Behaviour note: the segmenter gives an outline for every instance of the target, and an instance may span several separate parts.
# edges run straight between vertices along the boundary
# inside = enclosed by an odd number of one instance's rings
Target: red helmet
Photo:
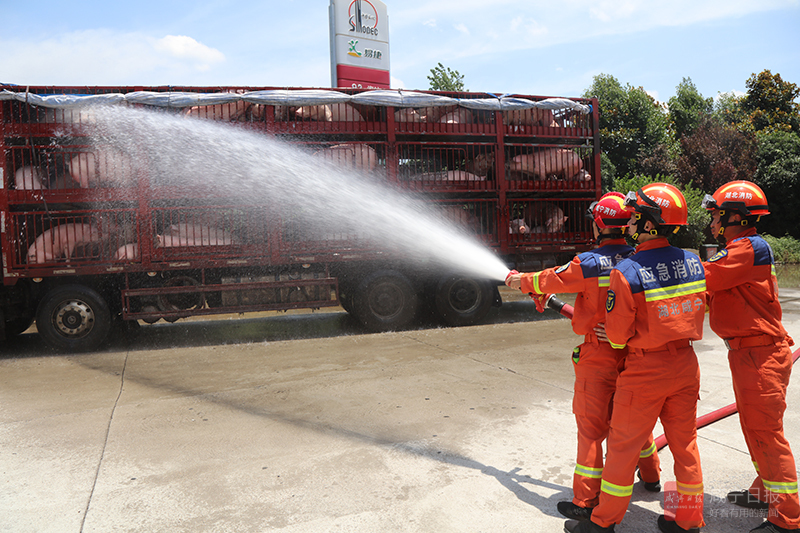
[[[727,210],[737,211],[745,216],[759,216],[769,214],[768,203],[766,197],[761,188],[752,182],[742,180],[730,182],[719,187],[713,196],[707,195],[703,198],[702,207],[709,210],[718,209],[723,212]]]
[[[625,196],[621,193],[617,192],[609,192],[602,196],[599,200],[592,203],[589,207],[586,214],[587,218],[594,221],[600,230],[607,228],[622,228],[626,226],[630,216],[624,205]]]
[[[637,192],[629,191],[625,200],[625,206],[638,213],[647,214],[657,225],[680,226],[688,225],[688,209],[684,196],[678,188],[670,184],[664,183],[653,183],[640,188]]]

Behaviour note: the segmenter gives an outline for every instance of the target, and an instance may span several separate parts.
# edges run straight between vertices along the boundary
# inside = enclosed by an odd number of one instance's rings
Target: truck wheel
[[[484,318],[491,308],[494,296],[491,284],[485,280],[478,280],[453,274],[443,279],[438,284],[435,292],[434,303],[437,314],[446,325],[453,326],[461,326],[475,324]]]
[[[52,289],[39,304],[36,317],[37,328],[40,334],[47,343],[60,350],[75,352],[91,351],[99,347],[107,339],[111,326],[111,316],[107,303],[96,291],[81,285],[64,285]]]
[[[419,300],[413,287],[408,279],[398,271],[384,270],[371,273],[359,283],[353,295],[353,313],[364,326],[373,331],[386,331],[402,329],[411,324],[416,317],[419,306]]]

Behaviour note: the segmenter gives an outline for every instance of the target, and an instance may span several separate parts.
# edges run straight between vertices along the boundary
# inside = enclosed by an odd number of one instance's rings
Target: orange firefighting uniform
[[[577,460],[573,480],[573,503],[582,507],[594,507],[599,503],[600,486],[603,469],[603,443],[608,433],[612,402],[620,365],[628,349],[614,349],[606,342],[600,342],[594,332],[594,327],[605,319],[605,304],[609,273],[612,267],[634,251],[622,238],[604,240],[596,249],[578,255],[567,265],[538,272],[522,274],[521,290],[526,293],[542,294],[551,293],[577,293],[572,322],[574,332],[585,337],[584,342],[573,351],[573,365],[576,377],[572,411],[576,417],[578,440]],[[643,481],[656,483],[660,478],[660,463],[651,434],[640,451],[639,468]]]
[[[703,488],[700,461],[696,443],[696,407],[700,384],[699,365],[690,342],[701,338],[706,302],[704,273],[700,260],[696,255],[671,246],[663,236],[638,245],[635,254],[618,264],[611,273],[606,306],[605,332],[613,346],[629,346],[629,353],[618,378],[608,439],[606,465],[603,472],[599,505],[594,509],[591,520],[604,528],[621,521],[629,504],[634,481],[633,473],[642,445],[652,433],[656,420],[660,418],[674,458],[674,471],[677,483],[678,499],[675,522],[685,530],[704,525],[702,517]]]
[[[727,247],[704,264],[709,295],[710,325],[714,332],[726,341],[734,391],[742,429],[757,475],[749,490],[753,495],[770,504],[768,520],[787,529],[800,528],[800,506],[795,462],[789,444],[784,436],[782,418],[787,405],[785,399],[792,366],[791,341],[781,322],[782,315],[771,247],[751,228],[730,242]]]

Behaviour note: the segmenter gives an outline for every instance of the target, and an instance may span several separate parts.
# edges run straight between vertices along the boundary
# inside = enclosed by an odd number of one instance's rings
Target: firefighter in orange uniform
[[[669,245],[666,236],[687,223],[687,207],[682,193],[672,185],[656,182],[628,194],[624,203],[634,211],[628,223],[628,232],[638,243],[634,254],[617,264],[611,272],[606,305],[605,334],[613,347],[627,346],[629,351],[617,381],[608,439],[606,463],[603,471],[599,504],[593,511],[590,521],[567,521],[564,528],[568,533],[609,532],[623,519],[632,493],[635,467],[642,445],[651,435],[656,421],[660,418],[674,458],[674,469],[678,492],[674,520],[661,515],[656,523],[663,533],[696,532],[704,525],[702,515],[703,487],[700,460],[696,442],[696,409],[700,383],[699,365],[691,341],[701,339],[706,302],[704,272],[699,258],[691,253]]]
[[[608,343],[598,339],[593,329],[605,318],[605,304],[609,272],[614,265],[632,253],[633,249],[626,244],[622,231],[629,217],[623,205],[624,194],[612,192],[605,195],[591,205],[586,215],[592,222],[597,248],[577,256],[567,265],[538,272],[522,274],[512,273],[506,280],[506,285],[530,294],[537,300],[537,308],[544,309],[542,300],[550,293],[577,293],[572,325],[576,334],[584,336],[584,342],[573,351],[573,366],[576,374],[573,408],[577,423],[578,443],[577,459],[573,480],[573,500],[558,502],[557,509],[566,517],[584,520],[589,518],[594,507],[598,504],[603,466],[603,443],[608,433],[611,406],[620,363],[627,353],[627,349],[614,349]],[[646,489],[655,492],[660,490],[660,463],[651,434],[640,453],[639,468]]]
[[[791,340],[781,322],[782,315],[771,247],[757,232],[753,224],[762,216],[769,214],[767,199],[759,186],[747,181],[734,181],[720,187],[713,195],[704,197],[703,206],[712,213],[711,231],[727,243],[726,248],[704,263],[709,297],[710,326],[715,333],[725,340],[741,426],[757,475],[749,490],[735,491],[727,495],[728,500],[743,507],[769,509],[767,521],[753,531],[772,533],[798,530],[800,526],[800,507],[795,462],[789,444],[784,436],[782,418],[787,405],[785,399],[792,366]]]

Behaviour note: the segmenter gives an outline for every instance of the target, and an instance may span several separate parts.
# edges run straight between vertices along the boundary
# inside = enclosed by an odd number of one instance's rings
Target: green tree
[[[681,139],[682,153],[677,162],[678,174],[680,183],[689,184],[708,193],[712,193],[721,185],[732,180],[751,179],[756,169],[756,157],[757,143],[753,134],[741,132],[736,128],[707,115],[699,124],[691,135],[685,136]]]
[[[635,88],[629,85],[623,87],[617,79],[610,75],[600,74],[594,78],[591,87],[584,92],[585,97],[597,97],[599,105],[601,146],[616,170],[618,176],[623,176],[641,171],[640,161],[654,155],[660,145],[665,145],[668,153],[672,151],[675,142],[669,130],[668,117],[664,108],[644,91],[641,87]]]
[[[752,131],[744,111],[741,104],[743,96],[738,96],[732,93],[719,93],[714,105],[713,115],[716,119],[741,131]]]
[[[787,234],[800,239],[800,224],[798,224],[798,213],[800,209],[800,136],[784,131],[771,131],[759,135],[758,152],[758,168],[753,178],[754,182],[761,186],[767,196],[770,209],[770,215],[763,217],[758,227],[765,232],[780,237]]]
[[[676,138],[680,139],[685,135],[690,135],[700,122],[703,117],[712,113],[714,106],[712,98],[704,98],[693,83],[691,78],[683,78],[682,82],[676,88],[676,95],[669,99],[668,103],[669,115],[672,121]]]
[[[445,91],[451,91],[458,92],[465,91],[464,84],[464,76],[460,74],[457,70],[452,70],[448,67],[444,67],[442,63],[438,63],[436,67],[430,70],[431,75],[427,76],[430,90]]]
[[[779,73],[774,75],[767,69],[757,75],[753,74],[746,83],[747,93],[741,102],[742,109],[747,116],[755,131],[774,130],[791,131],[795,133],[800,133],[800,105],[795,101],[800,94],[800,88],[794,83],[784,82]]]

